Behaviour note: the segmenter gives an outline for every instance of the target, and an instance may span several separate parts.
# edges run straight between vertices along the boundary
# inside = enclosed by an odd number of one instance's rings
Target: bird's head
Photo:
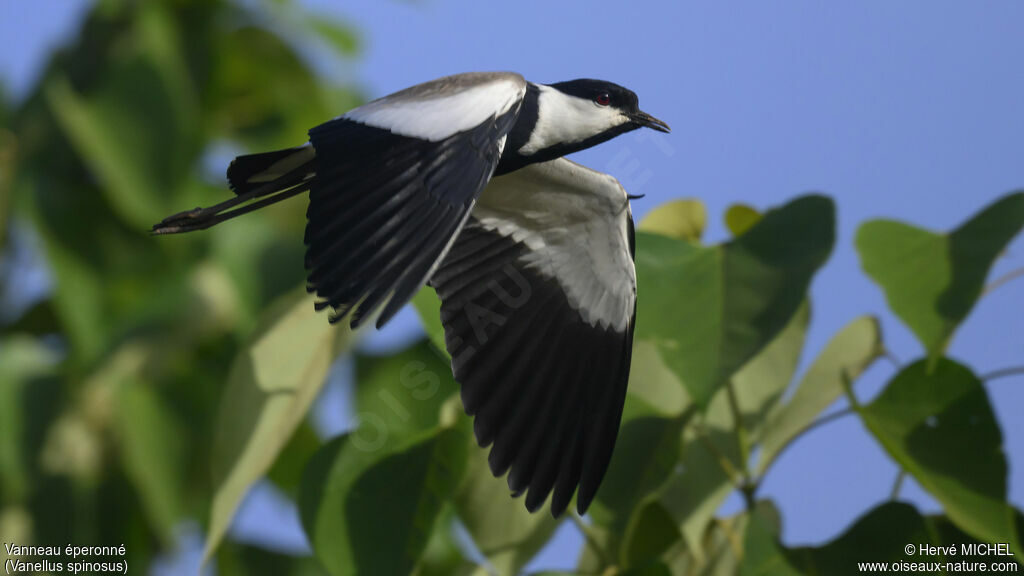
[[[578,119],[598,130],[603,125],[610,129],[616,127],[624,127],[630,130],[645,127],[667,133],[671,130],[666,123],[640,110],[638,106],[638,96],[631,90],[611,82],[589,79],[578,79],[549,85],[556,90],[569,98],[563,103],[570,105],[578,115]]]
[[[562,155],[596,145],[626,132],[645,127],[666,133],[671,131],[666,123],[640,110],[637,95],[632,91],[611,82],[589,79],[578,79],[549,85],[538,85],[537,108],[537,119],[529,140],[519,153],[528,155],[535,154],[542,156]]]

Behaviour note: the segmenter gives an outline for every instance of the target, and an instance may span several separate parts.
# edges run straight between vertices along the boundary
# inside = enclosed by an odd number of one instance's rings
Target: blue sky
[[[949,229],[1004,193],[1024,186],[1024,33],[1024,3],[1014,2],[905,1],[747,3],[643,1],[607,2],[352,1],[304,0],[309,7],[352,23],[361,30],[365,54],[352,63],[319,62],[327,74],[358,82],[373,97],[440,75],[471,70],[515,70],[540,83],[590,76],[615,81],[638,92],[642,108],[672,125],[671,136],[631,134],[574,157],[580,162],[616,174],[631,192],[648,194],[633,206],[638,216],[671,197],[698,197],[709,206],[709,241],[725,238],[720,214],[734,202],[770,207],[807,191],[823,191],[837,200],[840,229],[833,257],[813,285],[814,312],[805,365],[846,322],[863,313],[880,314],[887,345],[904,362],[921,354],[909,331],[887,312],[882,292],[862,274],[852,241],[857,224],[882,215],[941,230]],[[844,419],[818,430],[787,452],[765,482],[763,495],[774,498],[782,509],[786,542],[819,543],[836,536],[853,518],[887,497],[897,470],[856,419]],[[75,25],[84,0],[48,0],[45,12],[34,4],[3,3],[0,15],[0,79],[17,94],[24,92],[47,50]],[[1024,279],[986,295],[954,340],[950,353],[983,373],[1024,360],[1024,338],[1016,331],[1024,314]],[[1019,468],[1024,462],[1024,421],[1014,415],[1024,403],[1024,381],[1019,377],[992,381],[988,391],[1003,428],[1008,459]],[[579,539],[567,531],[544,556],[543,565],[570,565]],[[996,265],[992,277],[1024,266],[1024,239],[1018,238]],[[893,369],[878,364],[857,387],[862,399],[876,394]],[[1024,473],[1010,466],[1010,499],[1024,508]],[[408,332],[413,321],[409,316],[373,343],[382,347]],[[938,507],[910,481],[902,495],[930,511]]]

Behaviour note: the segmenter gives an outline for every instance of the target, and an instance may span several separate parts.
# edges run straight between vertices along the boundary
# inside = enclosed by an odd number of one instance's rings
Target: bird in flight
[[[308,290],[317,294],[317,309],[332,308],[331,322],[346,318],[354,329],[374,315],[379,329],[426,283],[439,295],[446,345],[466,412],[474,418],[474,434],[481,447],[491,446],[488,462],[495,477],[508,473],[507,483],[514,496],[526,493],[525,506],[533,513],[552,495],[551,514],[560,516],[577,490],[577,510],[582,515],[591,503],[609,465],[620,422],[628,378],[636,308],[633,223],[627,194],[616,179],[563,158],[642,126],[669,133],[667,124],[639,110],[635,93],[611,82],[581,79],[547,85],[528,82],[516,73],[465,73],[426,82],[370,102],[310,130],[308,143],[298,147],[235,158],[226,174],[236,197],[208,208],[198,208],[169,217],[153,227],[154,234],[172,234],[202,229],[309,190],[305,237]]]

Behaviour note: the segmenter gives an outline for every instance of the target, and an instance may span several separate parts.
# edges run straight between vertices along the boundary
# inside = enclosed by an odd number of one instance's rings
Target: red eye
[[[601,93],[595,97],[595,102],[599,105],[604,106],[608,106],[610,103],[610,98],[609,94],[605,93]]]

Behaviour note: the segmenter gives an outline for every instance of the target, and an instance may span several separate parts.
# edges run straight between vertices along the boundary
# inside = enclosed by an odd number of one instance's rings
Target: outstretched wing
[[[466,411],[474,417],[475,434],[481,446],[493,445],[488,460],[496,477],[508,470],[508,487],[517,494],[527,491],[526,507],[534,512],[553,490],[551,512],[557,516],[565,509],[578,485],[577,508],[582,514],[592,500],[608,466],[618,431],[629,373],[636,302],[636,282],[632,256],[633,224],[625,191],[614,178],[563,159],[533,165],[494,179],[485,190],[461,233],[430,281],[442,301],[441,313],[447,347]]]
[[[394,315],[423,284],[464,223],[476,199],[489,180],[501,156],[505,138],[514,123],[527,84],[520,75],[510,73],[474,73],[448,77],[413,87],[367,104],[310,131],[310,141],[315,151],[315,176],[312,181],[305,236],[309,291],[319,295],[318,309],[333,306],[332,322],[354,310],[351,321],[353,328],[383,305],[378,327]]]

